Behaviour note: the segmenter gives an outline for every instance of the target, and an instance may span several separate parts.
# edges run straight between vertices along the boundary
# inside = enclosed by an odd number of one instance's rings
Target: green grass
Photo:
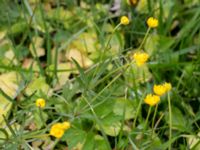
[[[134,6],[128,5],[125,0],[121,2],[121,7],[114,12],[109,11],[114,1],[62,0],[29,1],[21,0],[21,3],[9,0],[0,0],[0,134],[0,149],[7,150],[26,149],[24,150],[47,149],[63,150],[67,149],[94,150],[109,150],[113,149],[122,150],[153,150],[178,149],[183,150],[187,149],[200,150],[200,87],[200,23],[200,4],[198,0],[169,1],[159,0],[152,1],[148,0],[141,0]],[[161,97],[161,101],[155,106],[149,107],[144,101],[146,95],[153,92],[153,85],[168,82],[172,84],[172,90],[167,94]],[[59,140],[49,134],[52,127],[55,123],[69,121],[72,125]],[[149,54],[150,58],[144,66],[138,67],[133,60],[133,54],[138,50],[142,50]],[[159,27],[149,30],[145,20],[152,16],[159,20]],[[46,107],[38,108],[35,104],[37,98],[42,98],[46,100]],[[124,15],[128,16],[131,24],[125,25],[119,25],[120,19]]]

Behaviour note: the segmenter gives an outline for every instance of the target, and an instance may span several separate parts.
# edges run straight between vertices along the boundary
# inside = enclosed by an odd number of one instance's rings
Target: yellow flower
[[[166,92],[166,87],[163,85],[154,85],[153,89],[154,93],[160,96],[164,95]]]
[[[46,103],[44,99],[40,98],[39,97],[36,101],[36,106],[42,108],[44,108]]]
[[[160,96],[164,95],[166,92],[170,91],[172,87],[170,83],[165,82],[164,84],[160,85],[154,85],[153,89],[155,94],[159,95]]]
[[[63,127],[61,123],[57,123],[53,125],[50,130],[50,135],[51,135],[57,138],[61,138],[63,136],[65,129],[64,131]]]
[[[141,52],[136,52],[133,56],[134,59],[137,65],[137,66],[141,66],[148,60],[149,56],[147,53]]]
[[[137,4],[137,0],[127,0],[127,3],[130,5],[136,5]]]
[[[156,28],[158,25],[158,20],[156,18],[150,17],[149,19],[148,17],[147,24],[150,28]]]
[[[65,130],[69,129],[71,125],[69,124],[71,123],[66,121],[62,123],[62,127],[64,131]]]
[[[150,94],[148,94],[144,100],[145,103],[151,106],[153,106],[159,103],[160,99],[160,97],[156,95]]]
[[[71,124],[70,126],[70,122],[64,122],[62,123],[56,123],[51,127],[50,131],[50,135],[51,135],[57,138],[61,138],[66,130],[70,128]]]
[[[162,85],[165,87],[166,91],[166,92],[170,91],[172,87],[171,84],[172,83],[168,83],[166,82]]]
[[[120,23],[124,25],[128,25],[130,21],[129,20],[127,16],[122,16],[120,20]]]

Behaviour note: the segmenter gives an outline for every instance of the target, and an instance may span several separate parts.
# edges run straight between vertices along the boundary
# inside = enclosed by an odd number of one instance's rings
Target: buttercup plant
[[[149,56],[147,53],[143,52],[136,52],[135,54],[134,52],[133,58],[135,61],[137,66],[139,67],[143,65],[143,63],[144,65],[147,60],[148,60]]]
[[[153,89],[154,93],[160,96],[164,95],[165,94],[169,91],[171,90],[171,84],[169,83],[164,82],[166,83],[159,85],[154,85]]]
[[[126,16],[122,16],[120,19],[120,24],[124,25],[128,25],[130,22],[129,18]]]
[[[101,2],[97,1],[54,1],[47,4],[43,1],[36,2],[24,1],[19,5],[18,1],[4,0],[1,7],[2,16],[6,16],[6,19],[0,19],[1,24],[0,41],[1,56],[0,67],[0,123],[3,130],[0,134],[0,149],[28,149],[89,149],[101,149],[106,150],[119,149],[170,149],[193,149],[198,148],[198,133],[199,125],[198,110],[191,104],[196,104],[198,97],[199,74],[198,65],[200,58],[198,54],[198,42],[200,26],[198,27],[199,13],[196,9],[197,2],[188,2],[182,7],[178,6],[183,3],[173,3],[173,12],[174,16],[168,12],[170,8],[166,8],[164,3],[148,0],[124,0],[119,3],[113,0]],[[187,13],[181,13],[187,8]],[[192,54],[188,53],[192,50]]]
[[[127,4],[130,5],[136,5],[138,1],[139,0],[127,0]]]
[[[57,138],[61,138],[64,134],[65,131],[69,129],[71,125],[70,126],[70,122],[64,122],[62,123],[56,123],[53,125],[52,126],[50,130],[50,135],[56,137]]]
[[[42,98],[38,98],[36,101],[36,106],[42,108],[44,108],[46,104],[46,101]]]
[[[153,106],[159,103],[160,101],[160,97],[156,95],[152,94],[149,94],[145,97],[144,102],[150,106]]]
[[[158,27],[158,20],[157,19],[153,17],[149,17],[147,20],[147,24],[149,28],[154,28]]]
[[[161,96],[165,94],[166,93],[166,89],[164,85],[154,85],[153,88],[154,93],[157,95]]]

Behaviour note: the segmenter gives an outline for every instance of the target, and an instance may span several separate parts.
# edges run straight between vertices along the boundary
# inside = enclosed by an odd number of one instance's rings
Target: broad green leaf
[[[172,107],[172,128],[178,130],[182,131],[186,131],[190,130],[189,123],[185,117],[182,113],[177,107],[173,106]],[[169,113],[167,112],[166,116],[165,114],[165,119],[168,124],[169,124]]]
[[[48,93],[46,94],[51,95],[51,91],[52,92],[49,86],[46,82],[44,77],[40,77],[38,78],[34,78],[32,82],[28,85],[25,91],[26,96],[27,95],[32,95],[35,91],[36,93],[37,94],[41,91],[44,93]]]
[[[107,114],[106,116],[102,116],[102,117],[100,121],[101,121],[101,125],[104,131],[107,135],[113,136],[117,136],[119,133],[121,129],[121,121],[120,123],[121,117],[117,116],[113,113],[109,113],[111,114]],[[99,131],[100,129],[100,128],[98,124],[97,123],[96,127]]]
[[[54,84],[54,89],[58,89],[62,87],[62,86],[67,83],[65,82],[69,80],[69,76],[71,72],[72,73],[74,71],[71,64],[69,63],[61,63],[57,65],[56,72],[57,77],[58,81],[56,84],[55,86]],[[46,73],[47,72],[49,76],[53,77],[55,66],[56,65],[51,65],[46,69]]]
[[[6,99],[3,95],[0,94],[0,128],[1,126],[2,125],[4,120],[3,119],[2,115],[7,116],[12,106],[12,103]]]
[[[102,102],[101,103],[101,104],[94,108],[94,110],[98,117],[101,118],[106,116],[112,112],[114,104],[115,104],[115,101],[112,99],[107,99],[106,101]]]
[[[84,142],[82,150],[94,150],[95,145],[94,134],[95,133],[89,132],[87,135],[85,142]]]
[[[10,72],[8,73],[7,73],[0,75],[0,88],[9,96],[13,98],[15,97],[19,86],[18,86],[21,80],[21,78],[19,74],[15,72]]]
[[[14,24],[12,26],[8,33],[11,34],[17,35],[18,34],[22,33],[27,29],[28,25],[25,21],[21,20],[22,21],[17,22]]]
[[[119,134],[121,127],[121,123],[119,122],[113,122],[113,123],[109,125],[105,123],[105,125],[104,123],[102,127],[105,133],[110,136],[117,136]]]
[[[32,56],[37,57],[35,56],[40,57],[45,55],[45,51],[43,47],[42,48],[44,41],[44,39],[38,36],[34,36],[36,37],[32,37],[31,41],[32,39],[32,41],[29,46],[29,49],[32,55]]]
[[[86,68],[90,67],[93,63],[93,61],[88,58],[86,54],[86,53],[80,51],[76,49],[70,49],[67,53],[66,51],[66,56],[67,60],[72,61],[72,59],[76,60],[79,65],[84,68]]]
[[[155,34],[150,34],[146,40],[145,44],[144,45],[145,51],[147,51],[150,56],[152,53],[161,52],[159,53],[166,52],[168,49],[169,51],[170,45],[171,47],[173,43],[174,45],[175,40],[173,38],[162,36]]]
[[[75,128],[71,128],[67,131],[66,131],[62,139],[62,140],[66,140],[68,144],[68,148],[71,149],[81,148],[80,149],[82,148],[85,141],[85,138],[87,135],[88,134],[84,131],[80,129]]]
[[[73,49],[75,48],[76,49],[80,51],[81,52],[83,52],[88,53],[86,52],[92,53],[96,51],[98,47],[99,48],[100,47],[99,43],[96,42],[97,38],[96,34],[93,32],[85,32],[79,35],[81,36],[78,37],[73,41],[72,42],[70,45],[70,48]]]
[[[102,136],[98,135],[95,135],[95,150],[106,150],[107,149],[107,145],[105,140]]]
[[[130,84],[133,85],[133,83],[139,84],[137,83],[143,83],[149,81],[152,77],[152,75],[149,70],[147,65],[145,63],[143,66],[139,67],[134,63],[135,64],[132,64],[130,68],[126,70],[125,74],[126,74],[127,79]]]
[[[136,111],[136,106],[134,107],[132,103],[132,102],[129,101],[131,100],[120,98],[122,99],[116,99],[115,102],[114,106],[113,111],[116,115],[123,116],[123,115],[125,111],[125,118],[123,118],[127,120],[128,119],[134,118]]]
[[[21,78],[19,74],[15,72],[11,72],[7,73],[0,75],[0,88],[5,94],[11,98],[15,99],[14,98],[16,97],[17,91],[19,87],[19,84],[21,80]],[[7,116],[12,106],[12,104],[6,97],[1,94],[0,95],[0,126],[3,122],[3,120],[2,115],[3,115]]]

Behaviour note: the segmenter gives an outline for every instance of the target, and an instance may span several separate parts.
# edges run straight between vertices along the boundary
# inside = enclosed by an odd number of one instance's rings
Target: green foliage
[[[109,0],[98,1],[92,0],[42,0],[21,0],[21,2],[8,0],[0,0],[0,149],[57,149],[88,150],[133,149],[153,150],[158,149],[191,149],[198,150],[200,146],[199,132],[200,112],[200,87],[200,52],[200,6],[198,0],[185,0],[181,1],[167,0],[140,0],[134,5],[128,5],[126,0],[122,0],[119,4]],[[150,108],[144,101],[146,95],[153,92],[153,85],[167,82],[172,83],[172,89],[166,94],[162,96],[159,104]],[[49,134],[54,123],[69,121],[71,126],[59,140]],[[149,61],[139,68],[133,59],[133,54],[137,51],[143,51],[149,54]],[[151,15],[159,20],[158,28],[148,29],[146,21]],[[119,25],[120,19],[123,15],[129,16],[130,22],[127,26]],[[45,108],[36,107],[35,103],[37,98],[42,98],[46,100]]]

